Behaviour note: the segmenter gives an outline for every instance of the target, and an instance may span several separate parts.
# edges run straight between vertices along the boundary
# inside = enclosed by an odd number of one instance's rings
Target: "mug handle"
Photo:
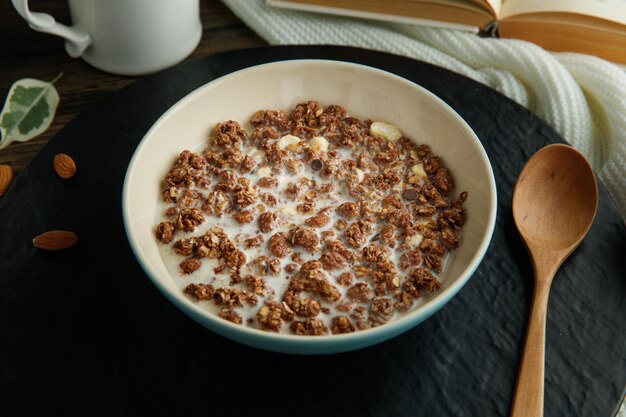
[[[26,20],[31,28],[37,31],[57,35],[67,40],[65,46],[68,54],[74,58],[80,57],[87,47],[91,45],[92,41],[91,36],[86,32],[76,27],[70,27],[56,22],[54,18],[49,14],[32,12],[28,8],[28,0],[12,0],[13,5],[22,18]]]

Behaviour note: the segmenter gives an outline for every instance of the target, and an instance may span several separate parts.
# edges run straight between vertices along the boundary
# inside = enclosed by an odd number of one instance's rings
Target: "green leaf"
[[[0,115],[0,150],[14,141],[24,142],[41,134],[50,126],[59,102],[59,96],[53,84],[61,77],[62,73],[50,82],[27,78],[16,81],[11,87]]]

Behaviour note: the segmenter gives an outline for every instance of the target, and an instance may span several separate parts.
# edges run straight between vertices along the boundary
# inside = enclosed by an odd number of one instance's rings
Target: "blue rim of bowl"
[[[468,124],[454,109],[433,93],[416,83],[393,73],[365,65],[337,60],[317,59],[292,59],[272,62],[248,67],[217,78],[199,87],[182,98],[158,118],[139,143],[128,165],[123,185],[122,206],[123,220],[127,238],[135,257],[146,274],[163,295],[191,318],[202,323],[207,319],[212,322],[212,330],[223,335],[235,332],[254,337],[262,338],[274,342],[287,342],[292,346],[320,347],[339,342],[362,341],[369,338],[376,341],[362,345],[362,347],[382,341],[408,330],[416,322],[421,322],[436,312],[460,291],[477,269],[486,253],[494,233],[497,213],[497,191],[492,166],[484,148],[478,137]],[[285,65],[307,64],[332,65],[340,67],[350,67],[363,71],[394,78],[396,82],[404,83],[408,88],[416,88],[420,90],[459,121],[461,126],[472,139],[473,145],[483,159],[488,169],[489,192],[492,196],[490,205],[486,231],[474,256],[466,268],[462,271],[451,285],[443,288],[427,301],[401,317],[383,325],[346,334],[311,336],[269,332],[232,323],[202,309],[182,293],[174,294],[162,285],[155,272],[143,259],[139,251],[139,241],[130,224],[130,206],[129,186],[132,181],[132,175],[136,160],[152,135],[165,121],[197,96],[228,78],[237,76],[267,67]]]

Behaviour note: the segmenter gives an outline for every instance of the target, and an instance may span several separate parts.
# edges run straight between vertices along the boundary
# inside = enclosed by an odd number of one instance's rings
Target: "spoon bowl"
[[[535,284],[525,344],[511,411],[511,417],[538,417],[543,415],[545,338],[546,317],[550,287],[556,271],[581,242],[588,232],[595,217],[598,203],[598,191],[595,175],[585,157],[573,148],[562,143],[544,147],[531,157],[521,172],[515,187],[512,204],[515,223],[531,255],[535,278]]]
[[[522,171],[517,182],[513,197],[513,213],[516,225],[524,240],[547,250],[562,250],[568,248],[575,249],[586,234],[594,219],[598,201],[596,180],[592,169],[584,156],[573,148],[566,145],[557,144],[545,147],[531,158]]]

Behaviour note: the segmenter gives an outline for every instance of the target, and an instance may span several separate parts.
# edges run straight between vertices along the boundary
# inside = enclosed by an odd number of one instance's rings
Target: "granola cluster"
[[[317,335],[347,333],[380,325],[411,309],[423,295],[442,287],[437,277],[443,270],[447,254],[459,245],[460,230],[465,221],[463,205],[468,193],[453,196],[454,178],[438,156],[433,155],[427,145],[418,145],[390,124],[351,117],[342,106],[330,105],[324,108],[316,100],[299,104],[289,113],[278,110],[262,110],[255,113],[245,128],[233,120],[217,124],[203,152],[183,151],[164,179],[162,197],[164,205],[163,220],[156,226],[156,236],[165,252],[178,257],[177,265],[184,292],[213,311],[223,319],[273,332],[289,332],[299,335]]]

